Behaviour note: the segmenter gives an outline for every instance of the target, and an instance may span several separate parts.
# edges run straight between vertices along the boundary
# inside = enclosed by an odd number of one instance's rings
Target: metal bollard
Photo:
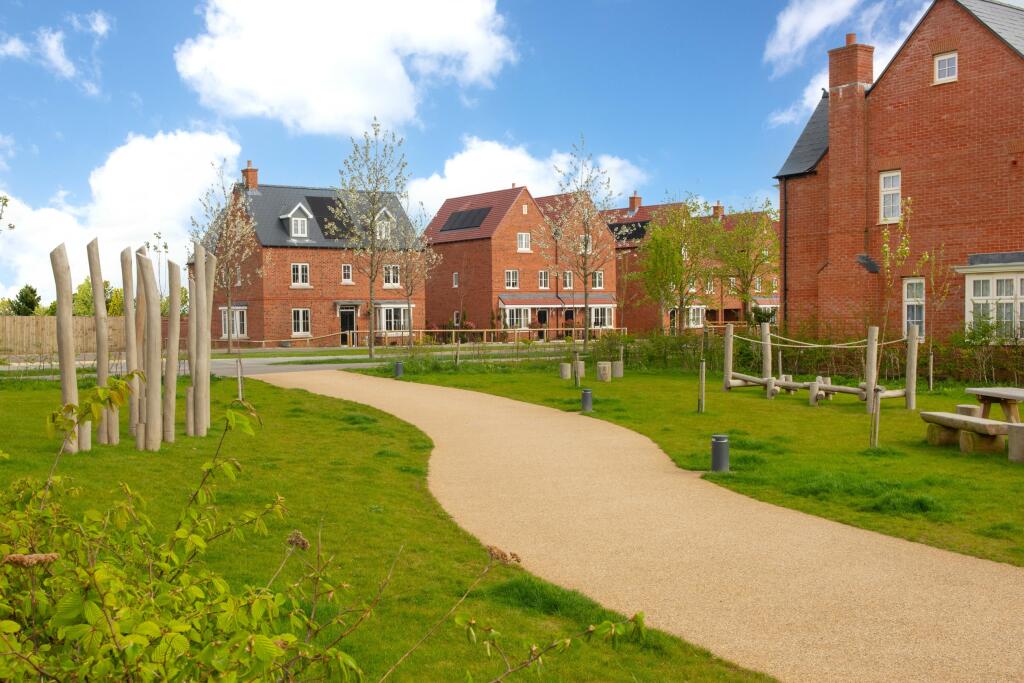
[[[592,390],[588,389],[583,389],[581,397],[581,408],[582,412],[587,413],[592,411],[593,400],[592,395]]]
[[[396,361],[394,365],[394,378],[402,378],[404,371],[404,365],[402,361]]]
[[[712,472],[729,472],[729,439],[728,435],[722,434],[714,434],[712,437],[711,449],[712,447]]]

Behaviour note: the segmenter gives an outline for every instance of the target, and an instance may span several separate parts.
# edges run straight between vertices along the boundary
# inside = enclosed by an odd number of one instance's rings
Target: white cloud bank
[[[565,166],[568,156],[566,152],[554,151],[546,157],[535,157],[522,145],[511,146],[498,142],[470,136],[463,140],[463,149],[445,161],[443,171],[426,177],[413,179],[409,186],[410,201],[414,207],[422,203],[428,215],[433,216],[446,198],[461,196],[508,188],[514,183],[518,186],[526,185],[535,197],[558,192],[558,176],[554,167]],[[595,160],[608,174],[612,191],[617,195],[625,195],[646,181],[647,174],[629,160],[610,155],[596,155]]]
[[[36,62],[60,79],[74,82],[88,95],[95,96],[100,94],[101,63],[98,55],[100,46],[113,29],[113,19],[103,12],[97,10],[84,15],[73,14],[66,17],[66,22],[73,28],[75,33],[87,34],[92,37],[91,54],[86,58],[70,58],[67,47],[69,36],[63,30],[47,26],[37,29],[34,34],[34,40],[30,45],[17,36],[0,37],[0,59],[8,58]]]
[[[425,89],[432,83],[453,81],[462,86],[489,86],[502,67],[516,59],[513,45],[504,32],[504,18],[496,11],[495,0],[447,0],[438,3],[419,0],[381,0],[359,3],[314,0],[295,0],[286,3],[239,0],[208,0],[205,7],[205,31],[177,46],[174,57],[180,76],[198,93],[203,104],[224,115],[235,117],[261,117],[279,120],[291,130],[308,133],[359,134],[375,115],[391,128],[414,120]]]
[[[775,76],[783,74],[801,63],[809,46],[813,43],[825,32],[849,18],[861,0],[790,0],[777,16],[775,29],[767,41],[764,53],[764,61],[773,66]]]
[[[170,258],[184,265],[191,216],[197,212],[197,199],[215,180],[214,164],[226,158],[229,168],[236,168],[240,147],[224,132],[194,132],[177,130],[148,137],[132,135],[90,174],[91,201],[75,207],[66,203],[66,193],[57,189],[49,207],[33,207],[13,195],[3,222],[15,223],[16,229],[0,236],[0,296],[12,297],[26,282],[36,287],[47,304],[54,296],[53,281],[49,266],[49,252],[62,242],[66,244],[71,265],[73,281],[77,284],[88,275],[86,244],[94,238],[99,238],[104,278],[116,286],[121,284],[119,252],[127,246],[136,248],[159,231],[172,248]]]

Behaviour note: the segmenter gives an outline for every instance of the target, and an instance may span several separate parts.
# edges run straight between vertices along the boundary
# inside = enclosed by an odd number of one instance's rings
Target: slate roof
[[[521,194],[526,191],[525,185],[501,190],[454,198],[446,199],[426,229],[426,236],[431,243],[436,244],[488,238],[492,236],[500,223],[513,205],[517,204]],[[453,213],[489,209],[482,221],[478,225],[459,229],[442,230]]]
[[[336,192],[335,188],[259,184],[257,189],[247,191],[254,220],[257,237],[263,247],[352,248],[352,241],[344,236],[333,237],[324,233],[326,225],[335,219],[329,208],[335,203]],[[291,238],[289,225],[281,216],[290,214],[299,206],[296,216],[312,216],[308,221],[308,238]],[[391,195],[387,207],[400,227],[410,231],[415,230],[397,197]]]
[[[958,3],[991,30],[1019,54],[1024,58],[1024,8],[1007,4],[993,0],[958,0]]]
[[[815,168],[827,151],[829,146],[829,99],[826,91],[821,99],[804,128],[784,164],[775,177],[780,178],[807,173]]]

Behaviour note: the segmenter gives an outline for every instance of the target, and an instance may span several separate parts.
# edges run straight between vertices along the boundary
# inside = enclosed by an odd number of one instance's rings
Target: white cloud
[[[777,15],[775,28],[766,44],[763,58],[765,62],[772,65],[776,76],[783,74],[801,63],[808,47],[826,31],[849,18],[861,0],[790,0],[785,8]]]
[[[108,34],[112,26],[112,22],[109,16],[98,10],[84,15],[73,14],[68,18],[75,31],[91,33],[98,38],[102,39]]]
[[[38,51],[44,65],[48,69],[60,77],[66,79],[71,79],[76,75],[77,70],[73,63],[67,57],[64,46],[64,31],[55,31],[49,28],[41,28],[36,35],[36,42]]]
[[[874,74],[877,79],[931,4],[931,0],[879,0],[860,11],[851,24],[857,30],[859,42],[874,46]],[[770,114],[768,122],[771,127],[803,122],[816,107],[821,98],[821,89],[828,89],[828,71],[827,66],[812,75],[804,89],[800,98],[785,109],[775,111]],[[822,49],[822,61],[828,61]]]
[[[5,58],[7,57],[19,59],[27,59],[30,52],[29,48],[18,36],[12,36],[0,41],[0,58]]]
[[[558,177],[555,170],[556,165],[564,165],[569,156],[564,152],[555,151],[545,158],[535,157],[523,145],[509,146],[502,143],[470,136],[464,139],[463,149],[445,161],[443,172],[412,180],[408,186],[412,206],[422,203],[429,217],[434,214],[446,198],[496,190],[509,187],[513,184],[526,186],[535,197],[558,192]],[[629,160],[609,155],[597,155],[597,162],[608,174],[614,194],[623,195],[635,189],[646,180],[646,174]]]
[[[69,194],[58,188],[49,207],[34,207],[13,195],[5,219],[16,224],[16,229],[3,235],[3,248],[0,252],[0,296],[13,296],[25,282],[33,284],[47,302],[54,297],[54,287],[48,265],[48,253],[62,242],[66,243],[74,282],[78,283],[88,275],[85,245],[96,236],[100,239],[104,278],[120,287],[119,252],[127,246],[138,247],[158,230],[172,247],[171,258],[183,266],[191,217],[197,213],[196,200],[215,179],[214,163],[226,158],[229,168],[236,167],[240,146],[224,132],[194,132],[178,130],[149,137],[132,135],[89,175],[91,200],[79,206],[68,205]]]
[[[204,32],[176,46],[175,59],[179,75],[198,93],[203,104],[227,116],[276,118],[291,130],[312,133],[359,134],[374,115],[392,127],[415,120],[417,109],[427,87],[440,81],[455,81],[460,87],[489,86],[505,64],[517,58],[510,39],[504,33],[504,18],[497,13],[494,0],[447,0],[440,4],[415,0],[383,0],[361,3],[343,3],[330,0],[296,0],[286,3],[256,3],[243,0],[206,0]]]
[[[15,142],[12,136],[0,133],[0,172],[9,170],[8,160],[13,158],[15,153]]]

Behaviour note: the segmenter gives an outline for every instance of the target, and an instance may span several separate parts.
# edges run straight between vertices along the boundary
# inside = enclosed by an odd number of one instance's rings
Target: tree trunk
[[[586,352],[589,339],[590,327],[589,302],[589,279],[584,272],[584,275],[584,339],[584,352]]]
[[[410,349],[413,345],[413,328],[412,321],[411,298],[411,294],[407,292],[407,320],[408,340],[407,345]]]
[[[231,287],[226,288],[227,293],[226,306],[226,321],[227,351],[230,355],[232,351],[232,346],[234,322],[232,303]]]
[[[376,278],[371,276],[369,280],[369,312],[368,355],[369,359],[374,359],[376,326],[375,303],[374,289]]]

